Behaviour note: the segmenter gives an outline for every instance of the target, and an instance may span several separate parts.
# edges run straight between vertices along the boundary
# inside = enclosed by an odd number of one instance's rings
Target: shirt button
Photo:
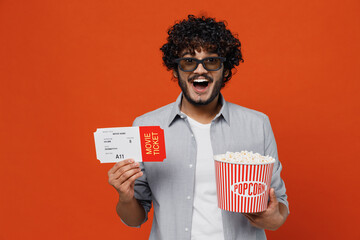
[[[191,137],[194,137],[193,133],[192,135],[191,133]]]
[[[187,228],[185,228],[185,231],[188,232],[190,230]]]
[[[189,164],[189,168],[192,168],[194,166],[191,164]]]
[[[187,199],[190,200],[192,198],[189,196],[187,196]]]

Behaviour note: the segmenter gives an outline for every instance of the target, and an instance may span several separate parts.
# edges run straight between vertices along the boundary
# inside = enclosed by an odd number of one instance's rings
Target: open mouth
[[[197,79],[192,82],[194,83],[192,83],[195,89],[200,92],[204,91],[208,86],[209,85],[209,81],[205,79]]]

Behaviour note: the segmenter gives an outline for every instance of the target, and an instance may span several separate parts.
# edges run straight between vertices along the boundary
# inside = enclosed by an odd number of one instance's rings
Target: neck
[[[182,95],[181,107],[180,105],[180,110],[188,116],[197,121],[203,124],[207,124],[211,122],[219,111],[220,111],[221,107],[221,103],[219,101],[219,94],[212,102],[206,105],[194,105],[187,101],[187,99],[183,96]]]

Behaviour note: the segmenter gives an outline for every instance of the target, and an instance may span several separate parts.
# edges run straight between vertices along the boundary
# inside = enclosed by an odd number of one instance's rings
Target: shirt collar
[[[168,122],[168,126],[170,126],[172,123],[177,117],[184,118],[186,117],[186,115],[180,111],[180,106],[183,94],[181,92],[177,99],[172,108]],[[219,112],[215,117],[214,119],[218,119],[217,118],[222,116],[227,123],[230,124],[230,119],[229,108],[228,104],[225,100],[221,93],[220,93],[219,97],[222,104],[222,107]]]

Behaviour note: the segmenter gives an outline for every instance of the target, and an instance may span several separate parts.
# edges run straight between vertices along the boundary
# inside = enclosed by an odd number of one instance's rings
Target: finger
[[[128,164],[120,168],[114,173],[110,176],[109,177],[116,179],[120,178],[121,176],[122,175],[128,171],[134,169],[140,169],[139,164],[138,162],[135,162],[131,164]]]
[[[258,216],[262,213],[244,213],[242,214],[253,218]]]
[[[268,206],[266,210],[265,211],[266,213],[271,214],[272,214],[274,210],[278,208],[278,204],[279,204],[275,194],[275,191],[272,187],[270,190],[270,196]]]
[[[122,185],[122,187],[126,188],[130,186],[132,186],[133,187],[135,180],[142,176],[143,174],[143,172],[141,171],[137,173],[128,178]]]
[[[128,159],[118,162],[115,164],[114,165],[108,172],[109,175],[114,173],[120,168],[123,166],[125,166],[125,165],[133,163],[135,161],[132,159]]]
[[[254,223],[255,220],[254,217],[247,213],[243,213],[243,214],[250,222]]]
[[[138,163],[137,162],[132,164],[126,165],[121,168],[114,173],[109,175],[109,181],[108,179],[109,184],[113,186],[117,189],[130,177],[138,172],[141,172],[141,170]]]
[[[122,185],[124,182],[128,181],[128,179],[132,177],[138,173],[142,171],[141,170],[140,168],[134,168],[136,169],[132,169],[125,172],[116,180]]]
[[[270,194],[269,205],[276,204],[278,202],[277,199],[274,188],[271,188],[270,190]]]

